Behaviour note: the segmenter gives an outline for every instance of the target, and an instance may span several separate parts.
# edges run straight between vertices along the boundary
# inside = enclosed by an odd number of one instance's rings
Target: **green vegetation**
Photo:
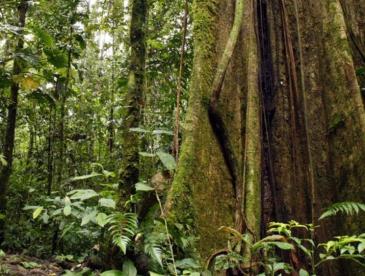
[[[66,276],[209,275],[363,275],[365,271],[365,117],[364,101],[365,51],[363,26],[365,2],[352,0],[291,1],[235,0],[1,0],[0,9],[0,275],[61,275]]]

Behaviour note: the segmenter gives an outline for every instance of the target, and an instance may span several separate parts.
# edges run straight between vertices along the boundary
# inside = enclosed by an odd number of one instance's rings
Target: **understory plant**
[[[220,271],[224,271],[232,270],[247,275],[271,275],[295,273],[301,276],[312,275],[317,275],[320,268],[324,263],[331,262],[342,259],[352,261],[365,268],[365,234],[337,236],[323,243],[317,243],[314,238],[316,229],[319,227],[312,224],[302,224],[296,221],[292,220],[287,223],[274,222],[269,223],[266,237],[254,243],[250,242],[249,234],[242,234],[234,229],[229,227],[221,227],[220,230],[230,234],[227,249],[221,251],[214,254],[208,261],[208,266],[213,270]],[[330,207],[320,216],[319,221],[334,216],[340,213],[347,215],[354,215],[365,210],[365,204],[353,202],[343,202],[334,204]],[[249,251],[252,260],[247,261],[242,253],[242,247]]]
[[[184,233],[182,225],[176,224],[170,226],[165,218],[162,195],[159,187],[155,187],[150,181],[142,181],[136,184],[134,188],[135,192],[123,203],[118,202],[119,198],[119,187],[115,180],[115,174],[105,170],[99,163],[90,174],[71,178],[64,184],[64,193],[58,192],[48,196],[38,196],[32,205],[28,204],[22,209],[27,212],[31,211],[32,217],[31,223],[39,230],[35,235],[43,235],[45,230],[52,239],[43,241],[42,246],[59,261],[86,262],[90,257],[99,258],[98,264],[102,270],[108,268],[101,258],[105,257],[111,251],[111,246],[115,247],[121,257],[119,265],[123,271],[113,270],[110,275],[118,275],[126,270],[131,276],[136,274],[140,255],[147,259],[148,267],[152,275],[176,275],[196,273],[202,269],[196,260],[184,257],[184,252],[193,246],[195,238]],[[137,206],[142,204],[145,199],[155,197],[155,203],[144,217],[140,217]],[[172,168],[168,154],[159,153],[161,162],[165,167]],[[86,183],[94,180],[93,186],[99,189],[84,188]],[[70,270],[65,275],[85,275],[83,274],[73,274]]]

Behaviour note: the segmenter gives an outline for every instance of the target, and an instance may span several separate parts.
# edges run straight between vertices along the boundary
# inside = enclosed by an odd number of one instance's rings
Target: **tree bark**
[[[365,2],[330,0],[295,0],[291,1],[273,0],[245,0],[245,19],[242,25],[240,41],[236,47],[223,84],[222,100],[219,107],[222,111],[236,155],[240,160],[238,167],[242,177],[239,181],[243,185],[244,193],[242,202],[248,221],[252,220],[264,234],[266,225],[257,218],[265,222],[276,220],[285,221],[292,219],[305,223],[316,223],[322,209],[335,202],[347,200],[365,202],[365,169],[365,114],[359,84],[354,70],[360,65],[358,50],[350,36],[354,33],[358,42],[363,34],[361,11],[356,9]],[[202,257],[208,257],[212,251],[225,247],[225,237],[216,231],[220,225],[234,226],[234,203],[230,176],[208,119],[206,102],[210,97],[212,81],[217,69],[217,57],[221,56],[231,28],[235,0],[195,0],[193,6],[195,53],[189,105],[179,165],[168,199],[169,217],[171,221],[191,225],[200,239],[197,246]],[[365,231],[364,220],[346,218],[342,226],[325,223],[315,237],[321,241],[330,238],[332,234],[349,234],[350,229],[354,231]],[[352,273],[361,273],[359,268],[346,267]],[[254,199],[253,206],[246,197]],[[253,212],[257,212],[255,216],[249,219]],[[255,180],[251,183],[250,174]],[[252,152],[251,158],[247,155]]]
[[[232,177],[224,159],[219,143],[213,132],[208,116],[208,109],[207,100],[211,98],[212,85],[219,59],[222,55],[232,27],[235,10],[235,1],[198,0],[193,3],[194,41],[195,54],[189,105],[185,125],[185,129],[179,164],[168,200],[169,219],[174,222],[192,225],[195,232],[200,238],[198,248],[203,258],[209,256],[211,252],[225,247],[226,239],[225,235],[217,231],[220,226],[234,226],[236,210],[235,194]],[[257,135],[256,127],[251,128],[251,135],[246,136],[248,104],[253,120],[248,123],[250,127],[257,123],[260,131],[260,118],[256,118],[258,94],[257,48],[254,25],[255,12],[254,3],[249,0],[244,0],[244,18],[241,28],[241,33],[225,75],[218,105],[224,123],[227,128],[234,153],[238,157],[237,164],[238,177],[235,182],[240,186],[237,190],[244,191],[245,184],[249,183],[249,191],[255,194],[260,183],[260,170],[253,156],[255,150],[260,161],[260,150],[255,143],[253,137]],[[244,175],[244,162],[249,159],[247,170],[248,174]],[[246,205],[255,205],[261,198],[256,198]],[[246,209],[242,194],[240,205],[242,209]],[[250,148],[245,159],[246,140]],[[256,220],[253,224],[257,225]]]
[[[17,116],[18,100],[19,84],[13,80],[10,90],[10,102],[7,109],[7,123],[5,136],[5,140],[3,148],[4,156],[7,164],[1,168],[0,175],[0,214],[5,216],[6,206],[6,197],[10,175],[11,175],[13,160],[15,133],[16,122]],[[19,27],[24,28],[25,24],[26,17],[26,13],[28,8],[28,0],[22,0],[18,7]],[[21,62],[19,58],[15,57],[12,75],[15,76],[20,74],[22,70]],[[0,217],[0,245],[4,240],[4,231],[5,223],[4,218]],[[24,41],[22,35],[23,31],[21,30],[20,36],[15,50],[16,53],[20,52],[24,46]]]
[[[139,173],[139,155],[140,141],[138,132],[131,132],[130,129],[139,127],[142,119],[143,105],[143,100],[145,88],[145,74],[146,52],[146,34],[147,12],[147,0],[134,0],[132,3],[132,8],[130,32],[130,41],[131,49],[130,64],[128,86],[128,91],[125,100],[125,106],[127,106],[124,123],[122,137],[122,162],[120,170],[120,191],[127,194],[122,195],[122,199],[130,195],[134,188],[134,184],[138,183]]]

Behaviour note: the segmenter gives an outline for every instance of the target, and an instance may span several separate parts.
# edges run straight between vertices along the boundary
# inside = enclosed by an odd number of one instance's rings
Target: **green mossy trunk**
[[[239,170],[246,173],[239,182],[254,187],[245,190],[245,198],[253,191],[255,196],[243,203],[249,224],[253,221],[258,234],[264,232],[266,225],[260,222],[274,220],[286,221],[293,219],[307,224],[317,219],[323,208],[335,202],[348,200],[365,202],[365,116],[359,83],[354,70],[362,64],[359,55],[351,37],[353,32],[357,41],[363,41],[363,9],[364,1],[315,0],[271,1],[260,0],[261,16],[253,6],[257,2],[246,0],[245,5],[245,15],[240,40],[236,48],[224,82],[220,108],[229,129],[229,134],[237,156],[240,156]],[[202,257],[208,256],[212,251],[225,246],[225,237],[216,231],[221,225],[233,226],[235,204],[230,176],[208,119],[207,108],[217,64],[226,42],[232,25],[234,10],[234,0],[195,0],[193,12],[195,47],[195,55],[189,107],[184,132],[184,138],[179,165],[167,204],[171,220],[192,225],[200,237],[198,248]],[[365,231],[365,219],[346,218],[340,226],[326,223],[316,235],[319,240],[329,239],[332,235]],[[349,275],[359,275],[360,271],[347,265]],[[262,208],[275,210],[260,215],[260,201],[262,197]],[[269,186],[260,193],[261,179]],[[258,80],[259,71],[266,72],[269,78],[261,74],[261,83]],[[265,128],[259,115],[262,111],[265,116]],[[261,87],[263,105],[259,105],[261,93],[255,93]],[[245,153],[255,152],[251,160]],[[255,114],[246,114],[247,110],[253,110]],[[266,154],[261,161],[261,150]],[[339,274],[333,269],[330,274]],[[259,58],[258,49],[262,52]]]
[[[208,1],[196,0],[193,5],[193,11],[195,47],[194,68],[190,94],[190,103],[184,129],[184,139],[177,171],[167,204],[169,211],[169,219],[174,222],[191,225],[200,237],[198,248],[203,258],[209,256],[214,250],[223,248],[226,244],[226,235],[217,231],[220,226],[234,226],[234,218],[236,205],[232,180],[217,140],[212,130],[208,116],[208,107],[212,90],[212,83],[216,72],[216,68],[225,46],[233,24],[235,1]],[[252,92],[250,100],[253,108],[252,115],[257,117],[258,92],[257,49],[254,26],[254,9],[252,1],[244,0],[245,9],[244,22],[241,28],[241,34],[226,74],[219,102],[219,109],[229,133],[229,138],[238,157],[238,170],[240,174],[237,183],[244,186],[244,158],[246,137],[246,123],[247,99],[248,91]],[[253,168],[260,165],[260,149],[254,144],[260,140],[250,140],[250,147],[258,154],[259,160],[251,159],[253,167],[247,168],[249,173],[247,179],[250,183],[259,185],[260,179],[260,169]],[[255,121],[250,123],[258,126],[260,132],[260,117]],[[257,205],[258,198],[254,201],[250,201],[249,204]],[[250,189],[252,193],[258,193],[257,189]],[[252,134],[258,136],[256,131],[252,129]],[[247,45],[246,40],[253,42]],[[253,152],[246,157],[252,156]]]
[[[146,51],[146,33],[147,11],[147,0],[134,0],[132,3],[132,8],[130,32],[130,43],[131,49],[129,78],[128,83],[128,91],[125,100],[126,112],[124,117],[125,119],[123,126],[122,141],[122,162],[120,170],[120,183],[123,193],[122,198],[125,199],[125,195],[130,195],[134,188],[134,184],[138,183],[139,173],[139,159],[140,141],[138,133],[130,131],[131,128],[136,128],[140,126],[142,118],[143,106],[143,100],[145,88],[145,73]]]

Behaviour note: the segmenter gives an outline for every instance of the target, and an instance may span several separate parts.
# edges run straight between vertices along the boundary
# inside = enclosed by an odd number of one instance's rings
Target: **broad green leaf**
[[[96,221],[97,211],[95,210],[93,211],[92,211],[84,215],[82,219],[81,226],[83,226],[87,224],[91,221],[96,223]]]
[[[150,272],[150,276],[165,276],[162,274],[160,274],[153,272],[150,271],[149,274]]]
[[[67,195],[64,199],[64,202],[65,206],[70,205],[71,205],[71,201],[69,197]]]
[[[283,250],[290,250],[294,249],[294,246],[292,244],[284,242],[268,242],[267,244],[273,245]]]
[[[63,212],[65,216],[69,216],[71,213],[71,206],[70,205],[66,205],[63,210]]]
[[[116,202],[112,199],[106,198],[102,198],[100,199],[99,200],[99,205],[103,207],[115,209],[116,207]]]
[[[361,253],[365,250],[365,241],[361,243],[358,245],[358,252]]]
[[[100,274],[100,276],[127,276],[127,274],[123,274],[123,272],[118,270],[108,270],[110,271],[106,271]]]
[[[302,269],[300,269],[299,274],[299,276],[309,276],[309,274],[306,270]]]
[[[125,275],[132,276],[136,276],[137,274],[137,270],[133,262],[129,260],[126,260],[123,264],[123,274]]]
[[[48,224],[49,222],[49,216],[47,210],[46,213],[45,211],[41,217],[42,220],[44,224]]]
[[[104,227],[108,222],[107,218],[109,217],[104,213],[98,213],[97,218],[96,216],[96,221],[99,226]]]
[[[81,222],[81,226],[83,226],[87,225],[90,221],[90,219],[91,219],[89,215],[85,215],[85,217],[84,215]]]
[[[0,248],[0,258],[3,257],[7,256],[6,255],[6,253],[2,250]]]
[[[33,213],[33,219],[35,219],[41,214],[44,209],[43,207],[38,207]]]
[[[171,154],[163,152],[157,152],[157,154],[159,158],[165,167],[167,169],[171,171],[175,170],[176,166],[176,162],[174,158]]]
[[[78,190],[74,190],[68,193],[68,195],[72,195],[69,197],[73,200],[82,200],[80,201],[86,200],[91,198],[96,197],[98,196],[98,192],[97,194],[94,190],[88,189],[80,189]]]
[[[144,183],[140,182],[135,185],[136,191],[143,191],[145,192],[150,191],[154,191],[154,188]]]

